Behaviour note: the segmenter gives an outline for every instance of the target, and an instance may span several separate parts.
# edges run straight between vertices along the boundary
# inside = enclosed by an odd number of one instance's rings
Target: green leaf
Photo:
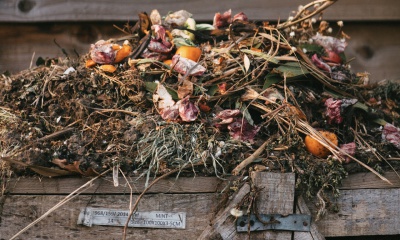
[[[209,96],[214,96],[215,94],[218,90],[218,86],[216,85],[212,85],[209,89],[207,93]]]
[[[315,44],[303,44],[299,46],[304,52],[305,49],[307,53],[314,52],[312,53],[317,53],[321,55],[323,52],[324,54],[324,50],[322,46]]]
[[[153,93],[156,91],[158,84],[159,83],[153,82],[145,82],[145,89],[150,92]],[[177,93],[174,89],[167,87],[166,88],[168,92],[174,100],[179,100],[178,94]]]
[[[203,23],[201,24],[196,24],[196,30],[214,30],[215,28],[214,26],[210,24]]]
[[[296,77],[303,76],[310,73],[306,68],[301,66],[298,62],[288,62],[276,68],[274,68],[274,71],[280,74],[281,78],[282,77],[286,76],[288,78],[292,78]]]
[[[154,93],[156,89],[157,89],[158,83],[154,82],[145,82],[145,89],[150,92]]]
[[[268,73],[265,78],[264,84],[263,86],[263,90],[264,90],[273,85],[274,84],[275,84],[283,80],[283,79],[279,74],[273,73]]]

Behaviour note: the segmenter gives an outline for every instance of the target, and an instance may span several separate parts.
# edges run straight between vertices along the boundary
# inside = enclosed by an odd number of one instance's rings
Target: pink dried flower
[[[260,129],[260,126],[252,126],[246,119],[242,117],[242,113],[238,109],[233,110],[229,109],[228,110],[224,110],[220,112],[216,115],[215,120],[220,121],[214,125],[220,129],[228,129],[230,136],[234,139],[238,140],[247,141],[251,143],[254,142],[254,138]]]
[[[340,100],[336,100],[332,98],[328,98],[325,102],[326,110],[326,115],[328,119],[328,123],[330,124],[335,123],[339,124],[343,121],[343,117],[341,115],[341,107],[342,101]]]
[[[326,111],[326,115],[328,118],[328,123],[330,124],[335,123],[340,124],[343,120],[343,116],[342,118],[341,114],[344,110],[346,108],[354,104],[359,100],[355,99],[337,99],[329,98],[325,101]]]
[[[168,53],[172,51],[172,49],[171,45],[167,46],[162,43],[164,42],[159,42],[161,41],[155,39],[151,39],[147,47],[150,51],[158,53]]]
[[[103,40],[98,40],[95,44],[91,44],[90,52],[90,56],[92,60],[99,64],[113,64],[115,59],[116,53],[116,52],[113,48],[113,44]]]
[[[222,14],[220,13],[219,12],[215,14],[213,21],[213,26],[217,29],[223,28],[229,26],[232,20],[231,17],[231,9]]]
[[[383,129],[382,133],[382,137],[383,141],[386,141],[392,144],[398,149],[400,149],[400,129],[389,123],[386,123]]]
[[[326,52],[333,51],[338,54],[344,52],[345,49],[347,45],[347,43],[345,40],[341,40],[331,36],[325,36],[318,34],[314,36],[313,35],[312,40],[316,43],[324,48]]]
[[[191,60],[180,56],[179,54],[175,54],[172,58],[172,64],[170,65],[174,66],[174,70],[183,75],[194,76],[201,76],[206,70],[206,68],[205,68],[194,61]]]
[[[152,28],[154,31],[156,35],[156,38],[154,38],[158,41],[161,41],[162,43],[165,47],[169,48],[173,45],[168,41],[166,39],[166,31],[164,27],[160,25],[153,25]]]
[[[331,68],[328,64],[324,62],[320,59],[319,58],[317,55],[318,54],[314,54],[311,59],[312,61],[315,65],[316,66],[321,69],[330,73],[332,72]]]
[[[353,156],[355,155],[356,150],[356,146],[355,142],[350,142],[352,143],[342,144],[341,143],[340,148],[341,152],[347,153],[348,155]],[[349,163],[352,159],[348,156],[342,153],[341,154],[340,152],[340,156],[342,156],[345,161],[345,163]]]
[[[235,21],[248,21],[248,17],[242,12],[239,13],[234,16],[232,21],[234,22]]]
[[[199,111],[199,110],[196,105],[191,102],[190,103],[189,96],[187,96],[181,100],[177,102],[177,104],[179,107],[179,116],[181,117],[182,121],[187,122],[195,121],[197,118]]]
[[[170,106],[160,110],[161,117],[165,120],[172,121],[176,121],[179,117],[180,116],[179,111],[179,106],[180,105],[176,104],[172,106]]]

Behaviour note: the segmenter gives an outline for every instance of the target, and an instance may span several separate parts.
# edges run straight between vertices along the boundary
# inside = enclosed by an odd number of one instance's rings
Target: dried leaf
[[[193,83],[187,80],[183,80],[183,81],[182,85],[178,87],[178,89],[177,94],[178,92],[178,97],[181,99],[189,95],[192,95],[193,93]]]

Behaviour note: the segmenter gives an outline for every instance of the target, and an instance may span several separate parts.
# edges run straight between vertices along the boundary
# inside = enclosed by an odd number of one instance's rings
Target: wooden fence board
[[[141,11],[145,11],[149,12],[153,9],[158,9],[162,15],[170,11],[175,11],[184,9],[192,13],[197,20],[209,20],[213,18],[215,12],[225,11],[231,8],[233,13],[244,12],[253,20],[269,20],[286,19],[293,10],[297,10],[298,5],[304,5],[310,2],[309,0],[271,0],[267,1],[259,0],[249,0],[245,1],[233,0],[225,0],[215,1],[210,4],[206,4],[201,0],[179,0],[175,1],[155,0],[152,1],[128,0],[113,1],[101,0],[95,2],[86,0],[72,0],[68,1],[56,0],[9,0],[0,2],[0,21],[24,22],[47,21],[95,21],[120,20],[124,21],[137,19],[137,13]],[[400,20],[400,2],[396,0],[382,0],[378,1],[370,0],[347,0],[337,2],[326,11],[325,18],[329,20]]]
[[[86,178],[74,177],[70,178],[14,178],[9,181],[7,185],[9,194],[15,195],[28,194],[53,195],[65,195],[70,193],[88,181]],[[163,179],[149,190],[149,193],[211,193],[216,192],[222,189],[226,186],[227,182],[215,177],[180,177],[177,179],[173,178]],[[352,174],[343,180],[340,190],[366,189],[400,188],[400,180],[396,173],[392,172],[388,172],[383,175],[394,185],[391,185],[381,180],[372,173],[369,172],[365,173],[358,173]],[[96,181],[93,186],[83,194],[130,194],[130,189],[124,178],[120,178],[118,187],[114,187],[110,176]],[[133,194],[137,194],[143,191],[145,184],[145,179],[137,181],[131,180],[129,182],[133,189]]]
[[[364,173],[357,173],[351,174],[346,178],[342,181],[342,186],[339,188],[345,190],[368,189],[391,188],[400,188],[400,179],[398,175],[394,172],[388,172],[384,173],[384,177],[385,177],[393,184],[391,185],[383,181],[378,177],[374,174],[370,172],[366,172]]]
[[[313,218],[311,222],[310,231],[308,232],[294,232],[293,240],[325,240],[325,238],[319,231],[314,219]],[[303,197],[299,196],[296,202],[296,214],[304,214],[311,215],[311,213],[307,206],[305,201]]]
[[[26,194],[61,195],[69,194],[90,180],[83,178],[41,178],[43,179],[32,178],[28,179],[20,178],[18,179],[14,179],[7,184],[9,192],[14,195]],[[192,178],[188,177],[179,177],[178,179],[174,178],[170,178],[161,180],[148,191],[148,193],[213,193],[224,187],[224,183],[219,179],[215,177],[196,177]],[[112,180],[112,178],[104,178],[95,181],[92,187],[86,190],[84,194],[129,194],[131,191],[129,185],[131,185],[133,194],[141,194],[145,187],[145,180],[140,180],[136,181],[132,180],[127,183],[125,179],[119,178],[119,187],[114,187]]]
[[[400,234],[400,189],[370,189],[348,190],[341,190],[341,194],[337,201],[339,211],[336,213],[329,212],[320,220],[316,222],[319,230],[324,237],[345,236],[356,236],[379,235],[396,235]],[[317,209],[316,204],[308,200],[307,204],[312,214],[315,216]]]
[[[295,179],[295,175],[294,173],[252,172],[251,177],[254,184],[260,192],[257,198],[257,210],[259,214],[281,214],[283,215],[292,214],[294,209]],[[291,239],[292,232],[288,231],[263,231],[251,233],[254,239],[259,239],[282,240]]]
[[[113,208],[121,210],[128,210],[129,204],[129,195],[97,195],[87,196],[79,196],[67,203],[17,238],[21,240],[32,239],[122,239],[123,227],[101,226],[96,226],[88,227],[77,224],[78,216],[81,208],[90,207],[109,208]],[[196,239],[206,227],[209,223],[213,209],[217,202],[216,195],[210,193],[206,194],[152,194],[144,196],[139,205],[138,211],[155,211],[186,212],[186,229],[165,229],[131,228],[128,229],[127,239],[134,240],[148,239],[148,240],[171,239],[183,240],[186,239]],[[60,201],[64,196],[16,195],[6,197],[2,214],[1,213],[0,239],[8,239],[35,220]],[[135,201],[136,197],[132,199]]]

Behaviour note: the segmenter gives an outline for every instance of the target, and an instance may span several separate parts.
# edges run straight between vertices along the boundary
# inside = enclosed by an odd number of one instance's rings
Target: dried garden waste
[[[386,169],[397,169],[400,158],[400,122],[399,83],[387,81],[370,84],[367,73],[352,73],[344,52],[350,37],[343,32],[343,23],[338,21],[339,31],[333,33],[329,23],[321,19],[323,11],[336,1],[320,0],[300,7],[286,21],[279,23],[253,22],[243,13],[216,13],[212,24],[198,24],[189,12],[182,10],[162,16],[156,9],[149,14],[140,13],[136,26],[124,25],[120,39],[101,40],[92,44],[88,53],[78,59],[49,59],[39,66],[11,76],[1,74],[0,89],[1,165],[3,177],[11,172],[17,175],[36,173],[46,176],[59,176],[73,174],[88,176],[97,175],[110,168],[121,169],[125,174],[149,179],[179,169],[181,174],[214,175],[225,179],[231,174],[245,176],[251,171],[261,170],[266,171],[297,172],[298,176],[297,187],[310,196],[321,195],[327,188],[337,194],[341,180],[350,172],[368,170],[386,180],[382,174]],[[326,131],[335,136],[333,141],[325,136]]]

